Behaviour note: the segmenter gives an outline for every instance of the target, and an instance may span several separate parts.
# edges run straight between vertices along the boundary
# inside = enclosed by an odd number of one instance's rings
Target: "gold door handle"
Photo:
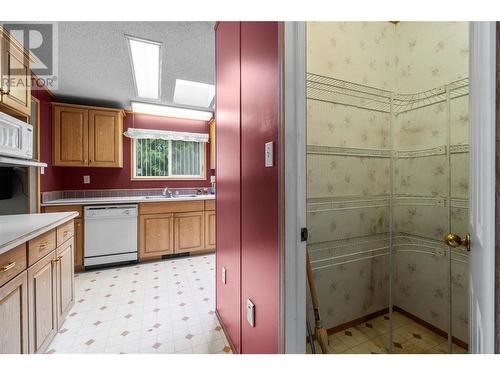
[[[445,236],[444,240],[447,245],[451,247],[456,248],[460,246],[462,246],[466,247],[467,251],[470,251],[470,234],[467,234],[462,238],[458,235],[454,233],[449,233]]]
[[[0,267],[0,272],[5,272],[13,268],[14,266],[15,268],[16,262],[10,262],[8,265]]]

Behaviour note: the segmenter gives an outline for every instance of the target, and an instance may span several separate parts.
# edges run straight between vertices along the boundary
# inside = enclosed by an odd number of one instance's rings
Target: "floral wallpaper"
[[[443,102],[393,115],[391,132],[391,114],[309,99],[307,103],[307,189],[309,241],[308,248],[312,258],[324,323],[328,327],[333,327],[388,307],[389,292],[390,178],[390,156],[394,156],[394,216],[393,249],[394,265],[393,296],[395,305],[446,331],[448,324],[449,292],[452,297],[451,315],[453,335],[463,341],[468,342],[468,256],[460,249],[451,251],[451,264],[448,259],[448,249],[442,242],[443,235],[451,230],[466,234],[468,225],[468,95],[451,100],[449,107]],[[308,72],[403,93],[412,93],[431,89],[468,76],[468,29],[466,23],[434,22],[401,22],[396,25],[386,22],[309,22],[307,28],[307,66]]]

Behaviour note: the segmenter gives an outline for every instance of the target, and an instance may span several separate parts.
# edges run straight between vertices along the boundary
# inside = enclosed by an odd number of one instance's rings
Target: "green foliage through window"
[[[203,176],[204,158],[204,151],[203,143],[157,139],[135,139],[135,177],[141,178],[178,176],[195,178]]]

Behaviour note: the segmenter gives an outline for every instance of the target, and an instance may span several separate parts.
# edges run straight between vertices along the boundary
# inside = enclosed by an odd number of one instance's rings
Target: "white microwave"
[[[27,123],[17,119],[4,113],[0,112],[0,155],[17,158],[28,159],[33,159],[33,126]]]

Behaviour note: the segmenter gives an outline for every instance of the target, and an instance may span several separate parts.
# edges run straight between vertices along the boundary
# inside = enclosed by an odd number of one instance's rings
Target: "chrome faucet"
[[[168,187],[165,187],[162,192],[162,195],[166,197],[170,197],[171,198],[173,196],[172,193]]]

